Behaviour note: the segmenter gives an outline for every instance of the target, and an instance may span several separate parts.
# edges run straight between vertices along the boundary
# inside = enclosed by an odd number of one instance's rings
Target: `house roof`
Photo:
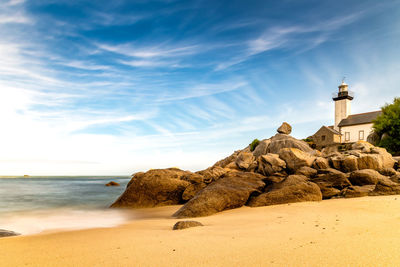
[[[337,125],[340,127],[356,125],[363,124],[368,124],[373,122],[381,113],[381,111],[375,111],[373,112],[363,113],[351,115],[344,119],[340,121],[341,122]]]
[[[327,128],[327,129],[335,134],[340,135],[342,135],[340,132],[330,127],[334,127],[332,126],[327,126],[329,127],[324,126],[323,127]]]
[[[321,130],[324,130],[337,135],[342,135],[341,133],[332,128],[329,128],[334,126],[322,126],[314,135],[318,134],[318,132],[319,134]]]

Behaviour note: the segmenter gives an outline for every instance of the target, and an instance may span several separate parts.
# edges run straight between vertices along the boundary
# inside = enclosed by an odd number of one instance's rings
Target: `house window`
[[[322,135],[321,138],[322,141],[325,141],[326,140],[326,136],[324,135]]]
[[[359,133],[359,140],[364,140],[364,130],[360,130]]]
[[[345,132],[345,141],[350,141],[350,132]]]

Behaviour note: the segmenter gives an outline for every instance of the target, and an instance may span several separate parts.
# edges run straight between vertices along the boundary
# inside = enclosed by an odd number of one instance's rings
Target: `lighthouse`
[[[335,103],[335,112],[334,129],[338,131],[340,131],[338,124],[339,126],[339,124],[342,120],[347,118],[351,113],[351,102],[353,99],[353,93],[348,91],[348,86],[343,80],[341,84],[338,87],[338,92],[333,94],[333,100]]]

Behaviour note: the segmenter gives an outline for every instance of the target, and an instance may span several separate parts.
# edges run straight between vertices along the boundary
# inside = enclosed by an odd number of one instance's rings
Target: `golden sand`
[[[140,219],[119,227],[43,234],[31,236],[23,236],[0,239],[0,266],[400,266],[400,196],[383,196],[348,199],[339,199],[255,208],[246,207],[217,214],[212,216],[194,219],[201,222],[206,226],[182,230],[172,231],[172,227],[177,220],[169,217],[180,207],[174,206],[142,211],[143,215]]]

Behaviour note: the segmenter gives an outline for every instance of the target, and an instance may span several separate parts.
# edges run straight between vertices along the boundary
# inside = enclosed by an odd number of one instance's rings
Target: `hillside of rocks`
[[[400,172],[398,159],[394,159],[385,149],[376,147],[365,141],[360,141],[349,146],[347,150],[338,152],[336,147],[326,148],[321,151],[311,149],[308,144],[291,136],[291,126],[284,122],[273,137],[260,141],[252,152],[250,145],[217,162],[212,166],[204,170],[196,172],[184,171],[176,168],[162,169],[157,169],[136,173],[128,184],[126,190],[110,207],[117,208],[140,208],[184,204],[174,215],[179,218],[206,216],[229,209],[237,208],[246,205],[252,207],[307,201],[318,201],[331,198],[345,198],[381,195],[400,194]]]

